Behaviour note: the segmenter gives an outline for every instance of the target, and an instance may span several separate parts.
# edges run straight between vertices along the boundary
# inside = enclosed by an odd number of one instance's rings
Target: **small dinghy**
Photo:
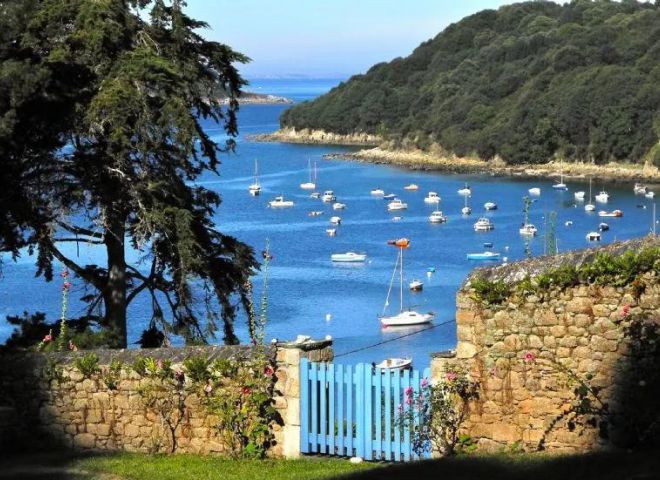
[[[404,188],[404,190],[413,191],[415,191],[419,189],[419,186],[413,183],[412,184],[406,185]]]
[[[329,219],[330,223],[334,225],[340,225],[342,220],[341,217],[335,216],[334,216]]]
[[[333,209],[336,210],[342,210],[346,208],[346,204],[338,202],[337,202],[333,204]]]
[[[498,207],[496,203],[492,202],[486,202],[484,205],[485,210],[489,211],[496,210],[497,210]]]
[[[345,252],[347,253],[342,253],[332,254],[331,257],[332,262],[357,263],[366,261],[367,255],[363,253],[349,252]]]
[[[313,217],[319,216],[323,214],[323,211],[310,211],[308,214],[308,216]]]
[[[400,216],[394,216],[391,221],[398,222],[402,220],[402,217]]]
[[[609,195],[606,191],[602,191],[594,197],[597,202],[603,203],[607,203],[609,199]]]
[[[622,211],[617,209],[610,212],[603,210],[598,212],[599,217],[614,217],[616,218],[624,216]]]
[[[635,183],[633,189],[635,194],[638,195],[645,195],[648,191],[647,187],[644,185],[637,183]]]
[[[500,256],[500,254],[496,252],[486,251],[485,252],[479,253],[470,253],[466,255],[467,259],[470,260],[498,260]]]
[[[396,194],[392,193],[388,193],[390,194],[383,195],[383,199],[386,200],[388,200],[396,198]]]
[[[370,194],[374,196],[384,196],[385,194],[384,190],[380,189],[381,188],[377,188],[370,191]]]
[[[583,191],[578,191],[574,193],[574,197],[576,201],[584,201],[585,197],[585,192]]]
[[[538,229],[532,224],[523,224],[519,230],[520,235],[529,236],[536,236]]]
[[[609,226],[608,224],[603,222],[599,224],[599,231],[603,232],[604,231],[608,231],[610,227]]]
[[[321,198],[321,194],[318,192],[312,192],[314,193],[310,194],[310,198],[315,199],[319,199]]]
[[[336,228],[328,228],[330,229],[326,229],[326,231],[327,235],[332,237],[336,236],[337,231]]]
[[[528,193],[533,196],[540,196],[541,192],[541,189],[537,187],[533,187],[528,190]]]
[[[375,365],[375,368],[380,369],[398,370],[407,369],[411,368],[412,364],[412,358],[388,358]]]
[[[652,191],[648,191],[645,195],[646,198],[653,199],[655,196],[654,192]]]
[[[493,247],[493,243],[491,242],[486,242],[483,244],[484,248],[491,248]]]
[[[421,280],[416,280],[411,281],[409,285],[410,290],[414,292],[418,292],[423,290],[423,282],[419,281]]]

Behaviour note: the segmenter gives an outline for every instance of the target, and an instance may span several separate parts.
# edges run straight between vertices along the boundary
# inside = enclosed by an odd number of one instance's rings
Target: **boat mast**
[[[656,204],[654,201],[653,206],[653,217],[652,232],[655,237],[656,233]]]
[[[403,248],[400,248],[400,313],[404,312],[403,311]]]
[[[312,174],[311,161],[308,157],[308,169],[309,181],[311,184],[312,180]]]
[[[255,161],[255,184],[257,185],[259,184],[258,175],[258,162],[256,158]]]

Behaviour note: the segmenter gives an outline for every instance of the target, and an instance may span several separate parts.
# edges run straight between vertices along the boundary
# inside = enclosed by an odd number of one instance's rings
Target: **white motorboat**
[[[484,251],[486,252],[478,253],[470,253],[466,255],[467,259],[470,260],[498,260],[500,256],[500,254],[496,252],[488,251]]]
[[[496,203],[492,202],[486,202],[484,205],[485,210],[489,211],[496,210],[497,210],[498,207]]]
[[[602,191],[594,197],[597,202],[603,203],[607,203],[609,199],[609,195],[606,191]]]
[[[370,194],[374,196],[384,196],[385,194],[384,190],[380,189],[381,188],[377,188],[370,191]]]
[[[574,193],[574,197],[576,201],[584,201],[585,197],[585,192],[583,191],[578,191]]]
[[[412,364],[412,358],[388,358],[375,365],[375,368],[383,370],[402,370],[411,368]]]
[[[383,199],[386,200],[388,200],[396,198],[396,194],[392,193],[388,193],[390,194],[383,195]]]
[[[458,190],[458,194],[467,196],[471,195],[471,187],[466,183],[465,182],[465,186],[462,188]]]
[[[254,181],[248,188],[249,193],[253,196],[257,196],[261,193],[261,188],[258,176],[258,164],[256,158],[255,160],[255,166]]]
[[[617,209],[618,210],[608,211],[602,210],[598,212],[598,216],[601,217],[620,217],[624,216],[622,211]]]
[[[633,189],[635,194],[638,195],[644,195],[648,192],[648,188],[644,185],[637,183],[635,183]]]
[[[419,189],[419,186],[413,183],[405,186],[404,185],[404,190],[413,191],[415,191]]]
[[[656,196],[655,195],[653,191],[649,191],[645,193],[645,197],[651,199],[652,199]]]
[[[523,224],[519,230],[520,235],[529,236],[534,236],[538,233],[538,229],[532,224],[528,223],[524,224]]]
[[[540,196],[541,192],[541,189],[537,187],[533,187],[528,190],[528,193],[533,196]]]
[[[342,210],[346,208],[346,204],[338,202],[337,202],[333,204],[333,209],[336,210]]]
[[[349,252],[343,253],[332,254],[331,257],[332,262],[354,263],[358,263],[366,261],[367,255],[363,253],[358,253],[350,251]]]
[[[309,159],[308,161],[309,177],[309,181],[304,183],[300,184],[300,188],[306,190],[314,190],[316,187],[316,164],[315,162],[314,169],[314,173],[312,173],[311,161]]]
[[[337,216],[332,216],[329,221],[333,225],[337,225],[341,224],[341,217]]]
[[[594,242],[600,242],[601,240],[601,236],[600,232],[589,232],[586,236],[587,241]]]
[[[493,230],[495,228],[494,225],[490,219],[483,217],[478,219],[476,223],[474,225],[474,230],[478,232],[484,232]]]
[[[336,228],[330,228],[325,230],[328,236],[336,236],[337,231]]]
[[[442,211],[436,210],[437,211],[433,211],[429,217],[429,221],[432,223],[444,223],[447,221],[447,217],[444,215]]]
[[[335,202],[336,200],[336,195],[335,197],[333,190],[329,190],[324,192],[321,198],[323,202],[328,203]]]
[[[440,202],[441,201],[441,197],[435,192],[430,191],[428,194],[424,199],[424,202],[430,204],[436,204]]]
[[[423,284],[424,283],[419,280],[415,279],[409,283],[409,287],[411,291],[416,291],[414,292],[422,291],[423,289]]]
[[[321,197],[321,193],[319,192],[314,192],[310,194],[310,198],[315,199],[320,199]]]
[[[276,196],[275,199],[269,202],[269,206],[273,208],[281,208],[292,207],[294,206],[294,202],[289,200],[285,200],[283,196]]]
[[[404,310],[403,305],[403,252],[408,247],[410,242],[406,239],[399,239],[399,240],[387,242],[389,244],[399,248],[399,252],[393,273],[391,279],[382,315],[380,317],[380,322],[384,327],[395,326],[405,326],[423,324],[431,322],[433,318],[433,313],[421,313],[412,309]],[[391,316],[383,316],[389,304],[389,300],[397,270],[400,266],[400,273],[399,277],[400,285],[400,308],[399,313]]]
[[[408,205],[397,198],[395,198],[395,199],[388,203],[387,207],[389,211],[394,211],[403,210],[407,209]]]

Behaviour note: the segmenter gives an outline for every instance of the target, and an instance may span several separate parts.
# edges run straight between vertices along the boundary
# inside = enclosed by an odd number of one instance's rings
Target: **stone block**
[[[459,341],[456,348],[456,359],[465,359],[472,358],[477,354],[477,349],[475,345],[469,342]]]
[[[534,335],[530,335],[526,338],[528,339],[528,344],[529,348],[536,349],[540,349],[544,346],[543,342],[538,336]]]
[[[91,449],[95,447],[95,443],[96,439],[94,435],[89,433],[81,433],[74,436],[73,440],[73,444],[75,448],[84,449]]]

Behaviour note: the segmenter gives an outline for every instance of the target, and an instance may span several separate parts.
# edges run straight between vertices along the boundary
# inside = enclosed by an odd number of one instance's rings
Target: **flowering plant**
[[[457,369],[453,369],[446,372],[444,378],[436,384],[431,384],[427,379],[423,379],[420,385],[420,390],[416,392],[410,387],[404,390],[404,401],[398,408],[397,425],[410,430],[414,452],[419,455],[432,450],[438,451],[444,455],[453,455],[461,441],[460,430],[469,411],[469,402],[478,398],[478,383],[470,379],[467,374]]]

